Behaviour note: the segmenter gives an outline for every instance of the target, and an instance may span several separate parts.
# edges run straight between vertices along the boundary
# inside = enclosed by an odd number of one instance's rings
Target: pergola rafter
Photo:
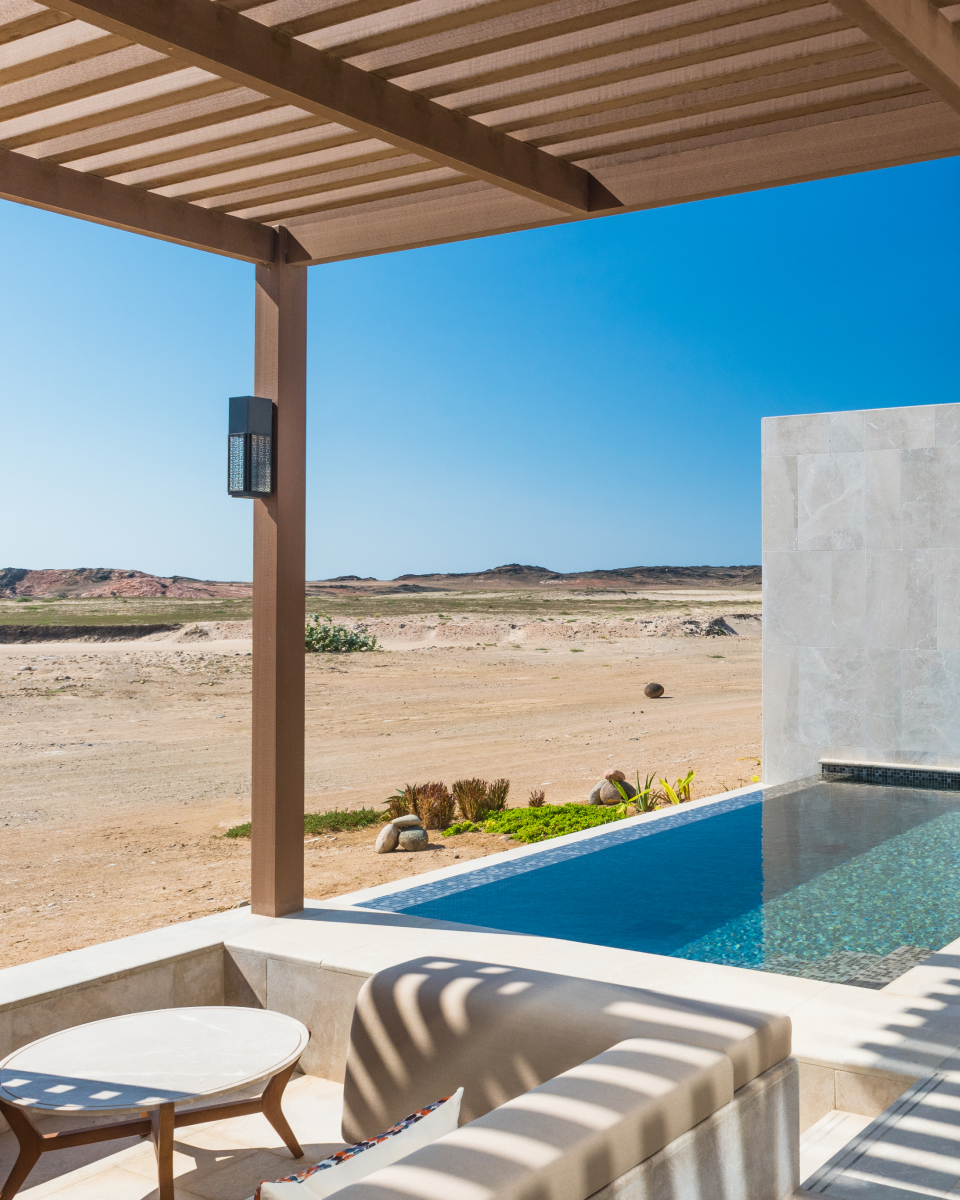
[[[82,20],[321,117],[346,124],[359,133],[386,140],[399,149],[410,151],[571,215],[616,210],[621,204],[580,166],[548,154],[385,79],[258,23],[225,5],[207,0],[57,0],[56,9]]]
[[[833,0],[836,6],[853,20],[872,40],[885,49],[919,80],[960,113],[960,31],[935,5],[926,0]]]

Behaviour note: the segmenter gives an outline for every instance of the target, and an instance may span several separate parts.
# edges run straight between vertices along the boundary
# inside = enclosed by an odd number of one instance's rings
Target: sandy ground
[[[210,637],[219,627],[197,641],[0,646],[0,845],[0,965],[23,962],[234,906],[248,898],[249,843],[222,837],[227,827],[249,818],[250,643]],[[760,640],[755,636],[676,636],[678,627],[641,630],[618,617],[606,622],[415,618],[376,628],[388,648],[375,654],[307,656],[307,811],[380,805],[399,784],[476,775],[511,779],[511,804],[525,804],[531,787],[544,787],[549,802],[582,801],[606,767],[662,773],[670,779],[696,769],[695,796],[705,796],[749,780],[760,752]],[[432,836],[428,852],[374,855],[375,828],[311,840],[306,847],[306,894],[319,899],[505,849],[495,835]],[[666,697],[650,702],[641,691],[652,678],[664,684]]]

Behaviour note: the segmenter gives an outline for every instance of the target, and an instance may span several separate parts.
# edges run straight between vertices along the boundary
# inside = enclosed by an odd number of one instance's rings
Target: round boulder
[[[394,824],[389,823],[380,831],[375,844],[375,852],[382,854],[389,853],[396,849],[400,838],[400,832]]]
[[[660,683],[651,682],[646,685],[644,689],[644,694],[649,698],[659,698],[663,696],[665,688]]]
[[[396,818],[391,821],[392,825],[399,830],[415,828],[422,828],[422,821],[420,817],[414,814],[408,814]]]
[[[418,851],[426,849],[429,841],[427,832],[421,828],[406,828],[401,831],[399,835],[399,845],[400,849],[410,851]]]
[[[609,780],[600,785],[599,796],[600,803],[608,805],[613,805],[623,803],[623,797],[618,789]],[[636,789],[630,784],[624,781],[620,783],[620,786],[626,794],[628,799],[633,798],[636,794]]]

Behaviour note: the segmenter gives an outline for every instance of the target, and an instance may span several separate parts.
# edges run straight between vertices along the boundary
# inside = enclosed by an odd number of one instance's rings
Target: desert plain
[[[760,592],[749,587],[728,591],[691,588],[614,594],[509,592],[343,597],[320,601],[334,620],[375,634],[380,648],[370,653],[306,655],[306,812],[378,807],[402,784],[475,776],[510,779],[510,805],[525,805],[532,788],[544,790],[548,804],[582,800],[609,767],[675,779],[694,769],[695,798],[744,784],[760,772]],[[250,816],[250,627],[242,612],[185,600],[177,608],[178,629],[128,641],[52,640],[0,643],[0,965],[16,964],[236,906],[249,900],[249,840],[223,836]],[[511,852],[495,834],[431,835],[428,851],[376,855],[377,825],[305,840],[306,894],[318,900],[433,869],[459,859]],[[133,601],[100,601],[99,617],[74,599],[60,604],[82,622],[144,620]],[[642,690],[651,680],[664,684],[665,697],[650,701]],[[14,604],[1,601],[0,622],[14,621]]]

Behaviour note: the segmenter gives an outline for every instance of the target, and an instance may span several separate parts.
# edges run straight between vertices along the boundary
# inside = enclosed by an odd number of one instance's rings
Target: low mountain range
[[[350,575],[309,582],[305,589],[309,596],[335,593],[383,595],[428,592],[469,592],[529,590],[535,588],[586,591],[625,591],[686,588],[740,589],[760,587],[762,569],[758,566],[633,567],[564,573],[533,565],[507,564],[484,571],[465,573],[404,574],[391,581]],[[246,598],[251,595],[251,583],[201,580],[181,576],[161,577],[135,570],[96,568],[34,570],[23,568],[0,568],[0,598],[60,599],[126,597],[187,599]]]

